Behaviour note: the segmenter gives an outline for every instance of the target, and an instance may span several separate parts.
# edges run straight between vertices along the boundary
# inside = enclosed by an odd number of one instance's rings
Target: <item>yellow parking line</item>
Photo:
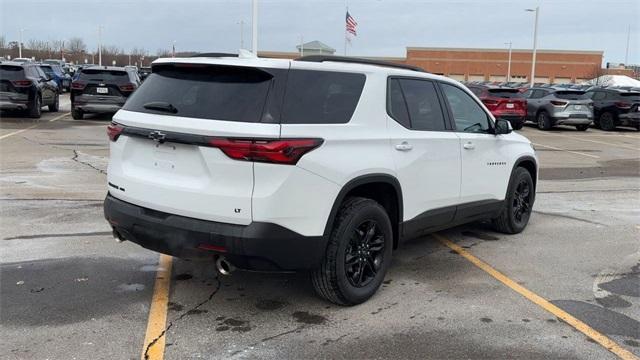
[[[600,158],[599,156],[593,155],[575,151],[559,148],[547,145],[545,145],[537,143],[533,143],[534,145],[549,148],[551,149],[563,151],[575,154],[592,158]]]
[[[639,358],[606,336],[600,333],[586,324],[545,299],[520,285],[516,282],[473,255],[458,245],[443,236],[438,234],[432,235],[441,243],[461,255],[476,266],[524,297],[565,322],[619,357],[625,360],[639,360]]]
[[[165,334],[169,295],[172,266],[172,257],[164,254],[160,256],[159,265],[156,275],[151,305],[150,307],[148,321],[141,359],[144,360],[162,360],[164,356],[165,342]]]
[[[39,122],[35,124],[26,128],[19,130],[0,136],[0,140],[7,138],[11,136],[16,135],[18,134],[34,128],[42,124],[42,122]],[[71,113],[65,113],[63,114],[58,116],[48,121],[49,122],[53,122],[58,120],[70,114]]]
[[[562,137],[567,138],[574,140],[583,141],[601,144],[628,149],[636,151],[640,151],[640,149],[630,146],[600,141],[588,139],[581,137],[575,137],[558,134],[549,133],[549,135]]]

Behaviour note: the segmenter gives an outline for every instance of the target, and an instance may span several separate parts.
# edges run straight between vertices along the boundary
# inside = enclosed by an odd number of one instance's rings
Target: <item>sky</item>
[[[258,47],[260,51],[295,51],[300,41],[319,40],[336,49],[340,56],[344,50],[345,6],[358,23],[357,34],[347,49],[348,55],[405,57],[406,47],[451,47],[506,48],[511,41],[514,49],[531,49],[533,41],[534,14],[524,9],[539,6],[538,49],[581,50],[604,51],[604,62],[624,63],[628,28],[632,27],[628,63],[640,64],[640,0],[468,0],[464,1],[428,0],[339,0],[330,1],[309,0],[259,0]],[[103,25],[103,46],[115,45],[127,51],[135,47],[143,48],[153,54],[160,49],[170,49],[175,41],[176,51],[237,52],[241,44],[241,22],[244,22],[244,48],[251,48],[251,0],[149,1],[115,0],[108,1],[88,0],[81,1],[55,0],[44,1],[22,0],[0,0],[0,31],[7,41],[18,40],[20,28],[24,28],[24,39],[55,40],[82,37],[92,51],[98,44],[97,26]]]

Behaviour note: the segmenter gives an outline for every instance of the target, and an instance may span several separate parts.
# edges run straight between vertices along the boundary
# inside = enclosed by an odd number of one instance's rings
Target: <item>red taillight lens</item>
[[[485,105],[488,108],[492,108],[496,107],[499,103],[499,101],[492,99],[482,99],[482,101]]]
[[[124,127],[120,125],[115,123],[111,123],[107,128],[107,133],[110,140],[115,142],[123,131]]]
[[[72,89],[81,90],[85,88],[87,84],[87,83],[79,81],[75,81],[71,83],[71,87]]]
[[[567,102],[563,101],[551,100],[553,101],[550,101],[551,104],[555,106],[566,106],[567,104]]]
[[[134,84],[130,83],[125,84],[121,85],[120,84],[119,88],[121,91],[125,91],[130,92],[135,90],[135,88]]]
[[[624,102],[615,102],[615,106],[622,109],[630,109],[632,105],[632,103]]]
[[[263,162],[292,165],[297,163],[302,156],[321,145],[323,141],[322,139],[295,139],[273,140],[245,139],[235,139],[213,138],[208,141],[210,145],[218,148],[228,156],[233,159],[259,162]]]
[[[32,84],[31,80],[13,80],[12,83],[14,87],[28,87],[32,85]]]

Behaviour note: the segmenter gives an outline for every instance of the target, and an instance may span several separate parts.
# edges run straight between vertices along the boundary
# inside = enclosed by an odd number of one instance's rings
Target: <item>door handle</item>
[[[463,147],[464,149],[471,150],[475,149],[475,144],[471,143],[473,142],[468,142],[463,145]]]
[[[396,150],[401,151],[409,151],[412,149],[412,145],[405,141],[402,142],[402,143],[395,145]]]

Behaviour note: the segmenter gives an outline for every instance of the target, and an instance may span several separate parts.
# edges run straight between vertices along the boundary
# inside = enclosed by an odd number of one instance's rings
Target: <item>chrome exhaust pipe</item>
[[[219,256],[216,261],[216,268],[219,273],[223,275],[231,275],[231,274],[236,268],[228,261],[227,261],[225,257],[221,256]]]
[[[114,228],[113,227],[112,232],[114,240],[118,243],[121,243],[127,240]]]

